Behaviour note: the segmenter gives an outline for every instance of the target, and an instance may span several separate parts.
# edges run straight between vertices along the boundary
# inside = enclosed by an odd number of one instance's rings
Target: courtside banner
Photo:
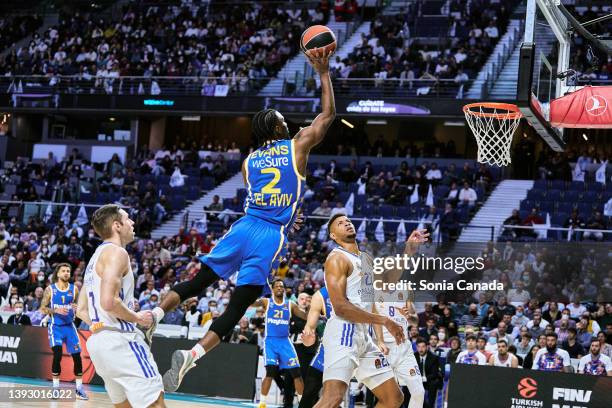
[[[550,112],[550,121],[552,126],[564,128],[608,128],[612,126],[612,86],[586,86],[581,89],[564,96],[551,101]]]
[[[257,346],[245,344],[234,344],[222,343],[200,360],[184,379],[178,392],[201,395],[246,399],[252,399],[254,395],[254,387],[257,371],[258,353]],[[0,324],[0,375],[25,377],[51,380],[52,351],[49,345],[47,328],[35,326],[17,326]],[[161,375],[170,367],[171,355],[176,349],[190,349],[195,342],[191,340],[154,337],[152,352]],[[78,330],[82,352],[83,383],[102,385],[103,381],[96,373],[86,347],[86,342],[91,332]],[[61,365],[61,381],[74,381],[73,360],[65,349]],[[112,349],[108,353],[112,355]]]
[[[530,408],[534,407],[545,408],[610,408],[612,404],[612,378],[587,375],[550,372],[497,367],[457,364],[452,367],[449,385],[449,397],[448,408]]]

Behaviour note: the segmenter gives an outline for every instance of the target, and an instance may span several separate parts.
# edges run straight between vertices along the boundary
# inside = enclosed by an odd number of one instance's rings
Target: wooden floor
[[[20,408],[41,408],[45,407],[54,408],[99,408],[114,407],[103,388],[99,386],[85,386],[89,399],[88,401],[79,400],[75,401],[28,402],[24,401],[18,401],[12,402],[0,401],[0,407],[5,408],[13,407]],[[179,394],[168,394],[165,399],[166,406],[169,408],[188,408],[192,407],[203,408],[218,408],[235,407],[248,408],[256,406],[252,403],[248,402],[227,400],[190,396],[186,396]],[[26,383],[15,378],[16,382],[12,382],[5,377],[0,382],[0,387],[26,387],[31,385],[29,378]],[[38,386],[44,386],[46,382],[42,381]],[[48,382],[48,386],[52,385]]]

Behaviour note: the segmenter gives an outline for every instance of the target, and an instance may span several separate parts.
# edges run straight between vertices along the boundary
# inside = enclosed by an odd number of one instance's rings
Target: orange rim
[[[502,120],[508,120],[519,119],[523,116],[517,105],[504,103],[486,102],[478,102],[465,105],[463,108],[463,112],[472,116],[481,117],[494,118]],[[490,112],[482,112],[483,107],[485,109],[504,110],[504,113]],[[479,108],[478,111],[471,110],[474,108]]]

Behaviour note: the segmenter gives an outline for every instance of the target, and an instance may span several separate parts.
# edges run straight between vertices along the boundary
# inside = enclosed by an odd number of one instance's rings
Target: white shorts
[[[97,373],[101,376],[110,399],[113,404],[119,404],[127,399],[133,408],[147,407],[157,400],[163,391],[163,385],[162,378],[148,346],[144,341],[143,334],[139,331],[132,333],[126,333],[108,330],[102,330],[91,335],[87,341],[87,349]]]
[[[392,367],[385,356],[374,343],[369,335],[367,325],[351,323],[333,317],[327,322],[323,338],[323,346],[325,350],[325,357],[323,375],[323,383],[330,380],[337,380],[342,381],[348,385],[353,375],[371,390],[374,389],[388,380],[394,378]]]
[[[413,352],[411,342],[408,340],[400,345],[394,342],[386,342],[385,344],[389,349],[389,353],[387,356],[388,361],[393,369],[395,376],[400,386],[406,386],[410,385],[411,381],[416,382],[422,386],[422,380],[416,359]]]

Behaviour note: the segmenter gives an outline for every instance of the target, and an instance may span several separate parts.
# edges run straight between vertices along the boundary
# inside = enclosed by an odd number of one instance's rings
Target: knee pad
[[[75,376],[82,376],[82,361],[80,353],[74,353],[72,355],[74,366],[74,372]]]
[[[53,354],[52,369],[52,375],[57,376],[61,375],[61,368],[62,350],[62,346],[56,346],[52,347]]]
[[[303,377],[302,376],[301,373],[301,369],[298,367],[294,367],[287,370],[292,378],[294,379]]]
[[[238,286],[232,295],[229,303],[226,309],[210,326],[210,330],[222,338],[230,332],[244,315],[248,307],[260,297],[264,286],[258,285],[245,285],[243,286]]]
[[[191,280],[180,283],[174,286],[171,290],[175,292],[179,295],[181,302],[187,299],[198,295],[209,286],[221,278],[207,265],[202,263],[199,272]]]
[[[267,365],[266,367],[265,365],[266,373],[266,377],[273,378],[277,376],[279,372],[279,367],[277,366],[271,365]]]

